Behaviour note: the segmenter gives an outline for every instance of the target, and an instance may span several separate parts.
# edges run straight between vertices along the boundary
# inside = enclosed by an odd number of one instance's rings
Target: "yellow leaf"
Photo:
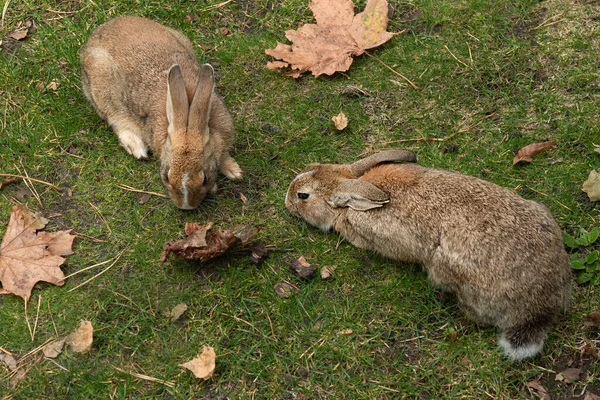
[[[589,175],[587,180],[583,184],[582,191],[586,192],[588,196],[591,201],[600,201],[600,167],[599,169],[591,171]]]
[[[332,117],[332,121],[334,122],[335,128],[339,130],[343,130],[348,124],[348,119],[342,111],[340,111],[340,113],[336,116]]]

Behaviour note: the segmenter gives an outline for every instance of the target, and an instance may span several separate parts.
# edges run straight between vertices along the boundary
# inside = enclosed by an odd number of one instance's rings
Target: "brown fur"
[[[128,152],[138,158],[148,158],[148,149],[158,154],[161,160],[161,177],[175,205],[188,209],[197,207],[207,193],[216,191],[216,177],[218,169],[232,180],[241,178],[241,169],[228,152],[233,142],[233,122],[221,98],[212,92],[214,85],[212,67],[199,65],[192,43],[182,34],[148,19],[125,15],[109,21],[96,28],[81,51],[83,92],[101,117],[109,123]],[[168,99],[172,99],[172,115],[168,110]],[[184,205],[184,192],[188,192],[188,202]],[[167,84],[172,70],[173,85]],[[186,176],[187,186],[182,185]],[[177,65],[181,72],[175,71]]]
[[[409,164],[385,164],[374,167],[361,176],[348,178],[347,174],[340,174],[348,166],[324,165],[311,167],[313,172],[299,175],[291,184],[286,197],[286,206],[293,214],[322,229],[334,229],[353,244],[399,261],[422,263],[432,283],[456,294],[462,309],[479,323],[497,326],[503,333],[501,341],[509,358],[517,360],[535,355],[541,348],[547,332],[558,315],[569,306],[572,277],[569,260],[562,243],[562,233],[547,208],[536,202],[524,199],[506,188],[466,175]],[[348,179],[366,181],[389,195],[389,202],[382,206],[375,204],[371,210],[358,211],[350,207],[336,207],[331,200],[341,195],[351,198],[359,194],[340,194],[337,188],[343,186],[345,193],[351,184]],[[309,195],[308,199],[299,199],[298,193]]]

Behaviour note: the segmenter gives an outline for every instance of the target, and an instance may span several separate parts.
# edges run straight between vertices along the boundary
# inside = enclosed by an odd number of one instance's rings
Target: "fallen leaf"
[[[178,365],[189,370],[198,378],[202,379],[207,380],[212,377],[216,365],[215,363],[216,355],[213,347],[205,346],[201,355],[188,362]]]
[[[322,74],[331,75],[337,71],[346,71],[352,63],[352,56],[358,56],[362,54],[368,49],[376,47],[384,43],[394,36],[394,33],[386,32],[388,20],[388,4],[386,0],[367,0],[364,11],[354,16],[354,3],[350,0],[314,0],[309,3],[317,24],[306,24],[297,30],[286,30],[286,37],[294,44],[290,45],[278,43],[275,48],[265,50],[266,54],[283,61],[269,62],[266,67],[272,69],[290,67],[290,71],[285,74],[297,78],[303,73],[310,71],[315,77]]]
[[[513,160],[513,165],[514,165],[520,162],[531,162],[533,157],[538,154],[551,148],[557,144],[557,142],[553,140],[539,143],[534,143],[524,147],[520,149],[516,155]]]
[[[69,345],[74,352],[83,353],[88,352],[91,348],[93,340],[93,329],[92,325],[90,321],[82,320],[78,329],[65,337],[65,344]]]
[[[249,239],[257,234],[259,229],[249,225],[238,226],[232,230],[212,230],[213,223],[204,224],[194,223],[186,223],[184,230],[187,236],[184,240],[168,241],[163,247],[163,253],[160,260],[165,263],[171,253],[176,254],[186,259],[197,260],[204,262],[222,255],[235,245],[246,243]]]
[[[264,245],[260,243],[255,243],[250,247],[251,253],[251,261],[255,264],[259,264],[263,262],[269,255],[272,251],[272,249],[267,247]]]
[[[593,393],[587,392],[586,393],[584,399],[585,400],[600,400],[600,396]]]
[[[0,189],[5,186],[7,186],[14,183],[18,181],[18,178],[7,178],[1,181],[0,182]]]
[[[168,316],[172,317],[171,318],[171,322],[175,322],[176,321],[187,311],[188,307],[185,303],[180,303],[175,306],[172,310],[168,312]]]
[[[55,91],[58,89],[59,84],[55,81],[52,81],[45,87],[50,90]]]
[[[61,256],[73,254],[72,246],[75,236],[70,234],[70,230],[52,233],[36,231],[44,228],[48,221],[44,218],[31,212],[26,206],[21,204],[13,206],[6,233],[0,246],[0,280],[3,289],[0,293],[12,293],[23,298],[27,303],[33,287],[39,281],[44,281],[60,286],[64,285],[64,275],[60,267],[66,260]]]
[[[62,339],[53,341],[44,346],[42,350],[45,357],[50,358],[55,358],[62,352],[65,342],[65,338]]]
[[[595,147],[594,150],[596,154],[600,155],[600,147]]]
[[[600,167],[599,169],[593,170],[589,173],[588,179],[583,183],[582,189],[588,196],[591,201],[600,201]]]
[[[312,278],[316,271],[316,266],[309,263],[307,261],[304,257],[299,257],[291,263],[290,267],[295,274],[301,277],[306,278]]]
[[[16,387],[21,380],[25,377],[28,370],[25,370],[25,368],[20,368],[13,372],[11,379],[10,377],[10,383],[12,387]]]
[[[347,127],[348,123],[348,119],[342,111],[340,111],[340,113],[336,116],[332,117],[332,120],[336,129],[341,131],[342,130]]]
[[[597,360],[600,360],[600,355],[598,351],[595,347],[588,343],[585,343],[585,344],[582,349],[582,352],[591,356]]]
[[[22,40],[26,38],[27,37],[29,33],[28,29],[21,29],[10,32],[8,35],[11,38],[18,41],[18,40]]]
[[[275,285],[274,284],[274,289],[278,297],[283,298],[288,298],[292,296],[295,292],[296,293],[300,291],[295,287],[286,282],[280,282]]]
[[[248,202],[246,201],[248,201],[246,196],[241,192],[239,193],[241,201],[245,204]]]
[[[15,196],[20,202],[26,202],[27,198],[33,196],[32,192],[28,189],[27,188],[23,188],[16,191]]]
[[[9,371],[14,371],[17,367],[17,362],[15,358],[11,355],[0,351],[0,362],[4,363],[7,367]]]
[[[588,315],[583,317],[585,327],[600,327],[600,310],[595,310],[591,312]]]
[[[345,336],[350,335],[354,333],[352,329],[343,329],[337,332],[337,334],[341,336]]]
[[[226,27],[223,27],[219,28],[220,33],[224,35],[229,35],[230,32],[228,28]]]
[[[142,205],[149,201],[151,197],[151,195],[147,193],[144,193],[139,197],[138,202],[141,206]]]
[[[534,381],[527,382],[526,385],[527,387],[535,390],[540,397],[544,400],[550,400],[551,398],[549,394],[547,393],[547,389],[537,380],[532,380]]]
[[[557,374],[555,378],[556,381],[570,383],[576,382],[580,380],[581,369],[577,368],[568,368],[563,371]]]
[[[334,275],[334,271],[336,270],[337,266],[338,265],[333,265],[331,266],[326,266],[322,267],[321,272],[320,270],[320,275],[322,279],[328,279]]]

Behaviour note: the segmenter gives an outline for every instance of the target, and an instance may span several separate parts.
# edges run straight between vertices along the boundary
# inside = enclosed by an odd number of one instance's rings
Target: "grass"
[[[416,91],[369,56],[358,57],[345,75],[294,80],[264,68],[268,59],[263,50],[285,40],[284,31],[313,20],[305,0],[206,2],[121,1],[46,0],[8,3],[0,55],[0,168],[2,173],[28,174],[61,187],[61,193],[35,183],[44,207],[31,197],[22,201],[51,219],[47,230],[72,229],[81,234],[64,269],[66,275],[124,252],[118,263],[104,275],[69,293],[100,270],[90,270],[68,279],[64,287],[37,284],[28,306],[28,320],[33,323],[40,303],[37,333],[32,341],[20,297],[0,296],[0,347],[21,356],[51,338],[71,332],[82,318],[90,320],[95,328],[93,350],[85,354],[64,353],[53,362],[34,355],[26,376],[15,389],[7,381],[8,371],[0,364],[1,399],[52,398],[265,398],[269,399],[362,398],[532,398],[524,383],[538,379],[556,400],[587,391],[600,395],[600,371],[589,355],[580,355],[581,344],[598,340],[597,331],[584,327],[582,317],[600,306],[598,287],[578,287],[572,309],[550,335],[542,357],[515,365],[503,358],[492,329],[481,328],[465,318],[451,298],[430,287],[421,268],[393,262],[356,249],[333,234],[325,234],[288,215],[282,200],[293,175],[310,162],[348,162],[380,148],[405,147],[417,152],[422,165],[461,171],[500,184],[548,206],[564,230],[572,234],[598,226],[599,203],[590,203],[579,188],[591,169],[600,167],[592,145],[600,143],[598,122],[600,5],[592,1],[391,1],[389,31],[406,31],[371,53],[418,84]],[[199,60],[215,65],[219,89],[234,118],[238,138],[233,153],[246,173],[242,183],[221,179],[217,197],[191,212],[179,211],[166,199],[155,197],[140,205],[140,194],[120,190],[118,183],[162,193],[156,159],[141,163],[126,154],[107,125],[99,119],[81,94],[78,51],[95,26],[122,13],[142,15],[183,31],[196,44]],[[184,222],[213,220],[222,229],[249,222],[261,226],[260,241],[294,251],[276,252],[258,267],[237,253],[203,265],[173,258],[167,265],[158,262],[165,241],[183,236]],[[177,365],[198,356],[204,344],[214,347],[218,358],[214,377],[207,381],[198,380]],[[304,281],[291,275],[288,264],[299,255],[320,266],[337,264],[335,279]],[[529,143],[557,139],[558,146],[523,167],[510,165],[516,150]],[[10,209],[25,186],[21,182],[0,189],[0,235],[4,235]],[[37,25],[26,41],[16,44],[6,35],[28,17]],[[582,381],[572,384],[558,383],[553,377],[569,365],[583,369]],[[283,280],[293,283],[300,291],[288,299],[277,298],[272,286]],[[181,320],[173,322],[163,313],[181,302],[190,307]],[[330,119],[342,110],[351,119],[343,133],[335,130]],[[114,367],[174,383],[172,387],[120,372]],[[351,90],[351,86],[363,88],[364,95]]]

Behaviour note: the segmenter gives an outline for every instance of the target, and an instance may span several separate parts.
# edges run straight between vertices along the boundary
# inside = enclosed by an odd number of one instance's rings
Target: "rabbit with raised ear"
[[[242,179],[242,170],[228,152],[234,140],[232,120],[221,98],[214,93],[214,70],[209,64],[199,65],[192,43],[182,34],[153,21],[141,17],[125,16],[113,19],[95,28],[81,52],[83,92],[102,119],[106,120],[118,136],[120,142],[127,152],[139,159],[147,159],[150,150],[160,156],[160,177],[174,204],[181,209],[195,209],[208,193],[215,194],[218,170],[231,179]]]
[[[564,248],[561,231],[547,208],[537,202],[523,199],[512,191],[486,181],[458,173],[418,166],[414,153],[404,150],[387,150],[349,165],[311,164],[291,182],[284,202],[291,213],[324,230],[334,229],[354,245],[399,261],[423,264],[433,285],[455,293],[462,311],[479,323],[496,326],[501,331],[500,344],[508,358],[515,361],[534,356],[540,352],[548,331],[557,317],[569,307],[572,277],[569,259]],[[391,161],[405,161],[400,164]]]

